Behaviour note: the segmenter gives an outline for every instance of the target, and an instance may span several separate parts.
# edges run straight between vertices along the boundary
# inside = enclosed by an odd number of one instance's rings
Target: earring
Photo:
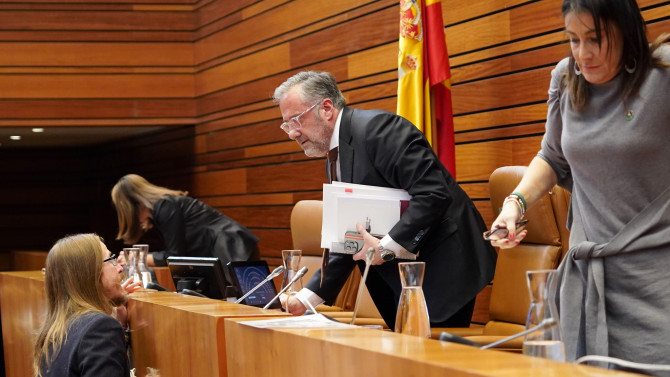
[[[579,67],[576,60],[574,62],[574,71],[575,75],[580,76],[582,72],[579,69]]]
[[[624,67],[626,71],[630,74],[633,74],[635,72],[636,66],[636,60],[637,59],[633,58],[633,64],[632,68],[629,68],[628,65],[625,65]]]

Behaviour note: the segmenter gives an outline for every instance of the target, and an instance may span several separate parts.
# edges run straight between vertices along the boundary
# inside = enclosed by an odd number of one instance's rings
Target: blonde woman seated
[[[39,377],[90,376],[121,377],[129,376],[129,362],[126,352],[125,335],[122,325],[126,320],[125,310],[126,294],[139,289],[139,283],[121,283],[121,266],[117,264],[116,256],[111,254],[100,238],[94,234],[79,234],[60,239],[52,248],[47,256],[45,278],[45,287],[48,304],[48,311],[46,319],[39,332],[34,351],[34,374]],[[116,313],[113,307],[118,307],[119,317],[115,318],[111,315]]]

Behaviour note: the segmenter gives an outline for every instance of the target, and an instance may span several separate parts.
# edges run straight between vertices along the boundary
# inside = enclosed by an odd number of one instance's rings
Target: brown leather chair
[[[519,245],[513,248],[499,250],[498,257],[489,304],[489,320],[484,327],[462,329],[458,328],[432,328],[432,338],[438,338],[442,331],[447,331],[467,338],[481,344],[488,344],[524,330],[527,313],[530,302],[525,273],[528,270],[553,269],[557,267],[568,246],[569,233],[566,228],[567,208],[569,201],[569,193],[560,187],[555,187],[551,192],[532,205],[526,213],[528,234]],[[489,183],[490,196],[494,214],[498,214],[504,198],[514,190],[526,170],[524,166],[500,167],[492,173]],[[499,348],[521,351],[522,337],[504,344]]]
[[[302,280],[305,284],[321,266],[323,249],[320,247],[323,204],[320,200],[304,200],[296,203],[291,214],[291,229],[293,248],[302,250],[301,266],[308,266],[308,272]],[[359,286],[361,275],[358,269],[354,269],[332,306],[322,305],[315,309],[348,324],[352,317]],[[366,287],[363,291],[355,325],[381,325],[385,327],[385,323],[376,308]]]

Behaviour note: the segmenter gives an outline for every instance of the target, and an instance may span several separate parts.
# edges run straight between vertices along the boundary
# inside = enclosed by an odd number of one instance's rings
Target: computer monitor
[[[221,261],[215,257],[197,257],[171,256],[167,258],[167,263],[177,292],[187,289],[191,290],[213,299],[224,299],[226,296],[226,287],[228,284],[226,279]]]
[[[236,290],[240,298],[264,280],[270,273],[267,262],[263,260],[255,261],[235,261],[227,263],[228,272],[233,286]],[[268,280],[258,289],[242,301],[242,304],[258,307],[263,307],[277,295],[277,290],[272,280]],[[278,298],[269,308],[280,308],[281,305]]]

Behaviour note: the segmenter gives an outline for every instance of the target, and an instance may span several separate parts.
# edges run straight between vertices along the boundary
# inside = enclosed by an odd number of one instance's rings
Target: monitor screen
[[[270,273],[268,265],[266,261],[261,260],[259,261],[234,261],[227,264],[229,274],[231,278],[231,283],[236,289],[239,297],[241,297],[262,282]],[[263,307],[277,295],[277,290],[272,280],[269,280],[242,301],[243,304],[258,307]],[[281,306],[278,298],[269,308],[280,308]]]
[[[185,289],[189,289],[213,299],[225,299],[227,281],[224,273],[223,266],[219,259],[215,257],[195,257],[171,256],[166,259],[175,286],[178,293]]]

